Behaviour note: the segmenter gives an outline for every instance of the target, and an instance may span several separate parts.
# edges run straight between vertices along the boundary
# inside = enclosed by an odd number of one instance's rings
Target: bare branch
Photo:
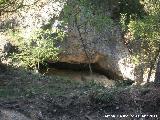
[[[76,16],[75,18],[75,24],[78,31],[78,32],[80,39],[80,40],[82,44],[83,49],[88,60],[89,68],[92,79],[93,79],[93,73],[91,65],[91,58],[88,52],[87,51],[87,46],[85,44],[84,40],[80,31],[80,26],[82,25],[78,25]],[[86,23],[85,25],[85,31],[86,29]]]

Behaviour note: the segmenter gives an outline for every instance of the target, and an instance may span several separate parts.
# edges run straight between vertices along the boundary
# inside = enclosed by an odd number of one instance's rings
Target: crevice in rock
[[[89,72],[89,65],[86,63],[81,63],[77,64],[79,63],[75,63],[59,62],[47,62],[47,68],[52,68],[60,70],[70,70],[79,72],[80,71],[85,72]],[[114,80],[121,79],[123,78],[119,76],[115,73],[109,70],[101,68],[97,63],[91,63],[91,66],[94,73],[98,73],[98,74],[106,76],[108,78]],[[44,66],[41,66],[40,69],[44,69]]]

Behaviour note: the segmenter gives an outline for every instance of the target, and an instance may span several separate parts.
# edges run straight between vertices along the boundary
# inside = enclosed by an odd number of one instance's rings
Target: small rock
[[[0,35],[0,52],[3,53],[9,53],[12,49],[12,45],[7,39],[4,35]]]
[[[23,114],[13,110],[0,109],[0,120],[30,120],[32,119],[28,118],[24,115]]]

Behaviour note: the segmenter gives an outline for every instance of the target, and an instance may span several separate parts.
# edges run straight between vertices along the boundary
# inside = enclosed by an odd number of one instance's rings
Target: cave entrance
[[[78,72],[76,73],[82,74],[84,73],[90,75],[89,64],[85,63],[78,63],[80,64],[75,63],[59,62],[47,62],[47,69],[52,69],[51,72],[49,71],[50,76],[53,72],[53,74],[58,74],[58,72],[64,72],[64,71],[69,74],[69,71],[73,73]],[[119,76],[118,76],[114,73],[108,70],[105,70],[102,68],[96,63],[91,63],[91,65],[93,73],[94,75],[94,73],[106,76],[109,80],[110,79],[114,80],[118,78],[119,79],[120,79]],[[47,70],[42,66],[40,68],[40,72],[43,73]]]

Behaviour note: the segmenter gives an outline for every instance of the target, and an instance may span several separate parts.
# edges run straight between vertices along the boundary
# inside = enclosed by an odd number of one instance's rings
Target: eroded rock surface
[[[81,34],[86,37],[84,37],[85,42],[86,50],[91,60],[89,61],[93,64],[96,64],[96,69],[103,71],[103,73],[113,79],[121,79],[123,78],[132,79],[133,81],[134,77],[133,72],[134,68],[129,59],[130,55],[128,50],[126,46],[124,44],[121,36],[121,32],[119,27],[114,25],[113,32],[114,33],[110,33],[110,31],[104,31],[100,34],[95,32],[92,28],[88,28],[90,32],[87,33],[87,35]],[[76,28],[71,28],[71,32],[69,34],[68,39],[64,42],[62,48],[63,46],[64,51],[59,55],[60,61],[61,62],[71,63],[75,64],[84,63],[89,63],[88,57],[87,56],[84,50],[82,42]]]

